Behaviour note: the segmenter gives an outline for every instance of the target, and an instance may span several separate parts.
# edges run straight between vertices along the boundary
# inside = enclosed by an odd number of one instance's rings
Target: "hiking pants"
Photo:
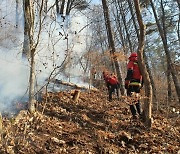
[[[139,102],[134,105],[130,105],[130,110],[132,115],[135,116],[138,112],[139,116],[141,113],[141,109],[140,100],[137,101]],[[127,96],[131,96],[132,94],[132,92],[140,93],[140,87],[138,86],[129,86],[129,88],[127,90]]]
[[[119,88],[118,84],[113,84],[115,85],[110,84],[109,89],[109,101],[112,101],[112,96],[113,92],[115,92],[116,89],[117,98],[119,98]]]

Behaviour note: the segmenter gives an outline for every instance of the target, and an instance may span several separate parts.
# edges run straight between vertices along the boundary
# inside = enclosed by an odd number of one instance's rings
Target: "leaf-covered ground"
[[[177,154],[180,149],[180,120],[177,113],[172,112],[172,106],[170,106],[169,110],[162,106],[158,111],[153,110],[153,122],[151,130],[147,128],[138,120],[132,120],[130,114],[128,105],[124,102],[116,100],[116,98],[111,102],[107,101],[107,95],[102,92],[89,92],[85,91],[80,93],[80,97],[78,101],[74,102],[70,91],[68,92],[48,93],[47,103],[45,103],[45,96],[43,100],[37,104],[38,111],[34,115],[30,115],[25,109],[21,111],[16,118],[12,119],[3,118],[3,126],[1,133],[0,153],[31,154],[79,154],[122,154],[120,153],[129,154],[146,154],[144,153],[152,154],[156,153],[161,154],[167,153],[172,154]],[[179,106],[175,105],[176,111]]]

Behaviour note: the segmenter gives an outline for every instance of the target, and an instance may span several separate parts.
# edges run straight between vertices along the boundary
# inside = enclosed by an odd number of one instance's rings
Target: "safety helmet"
[[[136,52],[132,52],[130,56],[131,57],[137,57],[137,53]]]

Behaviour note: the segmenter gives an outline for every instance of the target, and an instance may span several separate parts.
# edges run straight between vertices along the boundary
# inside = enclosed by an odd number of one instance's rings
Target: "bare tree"
[[[134,3],[130,1],[132,0],[127,0],[130,11],[132,18],[133,23],[136,33],[138,40],[139,38],[139,32],[136,21],[135,16],[133,9],[133,5],[131,4]]]
[[[179,18],[177,27],[177,31],[179,43],[180,43],[180,13],[179,14]],[[178,0],[176,0],[178,5],[179,11],[180,12],[180,1]]]
[[[120,40],[118,38],[118,41],[122,41],[121,42],[124,53],[128,54],[127,53],[126,47],[127,49],[126,44],[126,38],[124,37],[126,37],[124,33],[123,32],[123,28],[121,24],[121,19],[120,21],[121,17],[118,9],[119,6],[117,5],[117,1],[115,4],[115,8],[117,9],[113,9],[113,13],[115,13],[113,15],[115,16],[115,20],[118,33],[119,37],[120,35]]]
[[[59,0],[57,0],[55,1],[56,7],[56,11],[58,15],[60,11],[59,6]]]
[[[168,94],[168,102],[171,102],[172,93],[171,86],[171,76],[169,63],[167,63],[167,74],[166,72],[167,76],[167,78],[168,90],[167,88]],[[161,16],[162,21],[162,25],[164,34],[164,36],[167,43],[167,35],[165,23],[166,17],[165,16],[165,12],[163,4],[163,1],[161,0],[160,4],[162,12],[162,18]]]
[[[120,83],[120,90],[122,95],[126,94],[125,93],[124,87],[122,86],[123,84],[121,72],[118,61],[117,60],[117,59],[114,54],[115,54],[115,46],[112,34],[111,26],[110,24],[109,13],[107,5],[106,0],[102,0],[103,9],[106,26],[108,39],[110,50],[111,48],[110,52],[113,58],[112,61],[115,67],[113,68],[115,72],[116,71],[118,78],[118,79]]]
[[[153,94],[153,98],[156,103],[157,101],[156,92],[156,88],[154,83],[154,79],[153,79],[151,70],[148,63],[148,57],[146,56],[146,52],[144,48],[144,54],[143,52],[144,59],[146,66],[150,79],[152,87]],[[132,5],[133,1],[132,3],[130,0],[128,0],[128,4],[132,18],[133,23],[136,33],[138,40],[139,42],[140,37],[138,28],[137,26],[135,17]],[[148,2],[144,2],[145,4]]]
[[[35,54],[38,43],[39,43],[40,35],[42,28],[42,14],[44,1],[42,0],[41,0],[40,4],[39,15],[39,29],[37,32],[36,40],[34,40],[34,22],[35,18],[34,11],[34,1],[32,0],[25,0],[23,1],[24,13],[24,23],[25,21],[24,28],[24,40],[23,53],[23,57],[28,58],[30,61],[30,69],[29,88],[29,99],[28,108],[30,112],[31,113],[35,112],[35,92],[34,88],[35,84]]]
[[[69,15],[72,9],[77,9],[82,10],[86,8],[87,8],[88,4],[86,0],[68,0],[67,2],[66,11],[66,15]]]
[[[43,3],[44,8],[44,12],[47,13],[48,9],[47,11],[47,6],[48,0],[44,0],[44,5]]]
[[[62,0],[61,6],[60,9],[60,14],[63,15],[65,3],[65,0]]]
[[[24,57],[30,58],[30,71],[29,88],[29,101],[28,108],[30,112],[34,112],[35,111],[34,102],[34,92],[35,74],[35,69],[34,54],[35,52],[33,39],[34,31],[34,8],[33,4],[31,0],[25,0],[23,1],[24,11],[24,23],[25,21],[24,28],[24,40],[23,53],[23,57]]]
[[[173,80],[176,90],[176,92],[180,103],[180,83],[178,79],[178,75],[174,67],[171,57],[168,44],[167,39],[167,34],[165,26],[163,28],[161,25],[159,19],[158,21],[158,16],[156,12],[156,10],[154,4],[152,0],[150,0],[150,2],[153,12],[155,18],[159,33],[161,37],[163,44],[164,49],[167,59],[167,65],[169,65],[169,69],[170,68]],[[162,5],[161,7],[163,7]],[[164,20],[163,22],[165,22]],[[161,2],[162,4],[162,1]]]
[[[126,16],[124,12],[124,11],[123,7],[124,9],[122,2],[118,1],[117,2],[119,7],[120,13],[122,19],[126,34],[129,46],[130,50],[130,52],[133,52],[133,48],[132,43],[130,38],[130,34],[128,30],[126,18]]]
[[[24,17],[24,36],[23,49],[22,56],[25,57],[29,58],[30,54],[31,47],[33,43],[33,39],[34,27],[34,10],[31,0],[25,0],[23,1]]]
[[[149,127],[151,127],[152,123],[152,117],[151,119],[152,109],[152,88],[148,72],[147,71],[144,61],[143,52],[144,52],[145,36],[145,30],[146,28],[144,24],[143,23],[142,16],[141,16],[139,0],[134,0],[134,2],[137,18],[140,29],[140,33],[138,49],[138,55],[139,59],[138,60],[141,72],[142,73],[145,85],[145,95],[146,97],[144,103],[144,108],[143,112],[145,117],[144,116],[145,124]]]
[[[149,60],[147,54],[146,56],[146,51],[144,48],[144,55],[143,53],[144,59],[146,66],[148,72],[152,87],[153,97],[153,101],[156,102],[157,102],[157,93],[156,88],[152,74],[152,72],[148,63]]]

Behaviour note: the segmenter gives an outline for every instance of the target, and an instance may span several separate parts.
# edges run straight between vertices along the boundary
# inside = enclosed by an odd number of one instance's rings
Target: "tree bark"
[[[48,8],[47,7],[48,0],[44,0],[44,11],[47,15]]]
[[[119,34],[121,41],[124,53],[128,54],[127,53],[126,50],[125,40],[123,34],[122,28],[120,20],[120,14],[119,13],[117,4],[115,4],[116,6],[116,16],[117,14],[116,20],[117,30]]]
[[[167,89],[168,95],[168,99],[167,97],[168,103],[171,102],[172,93],[171,86],[171,76],[169,63],[167,63],[167,74],[166,72],[167,78],[167,86],[168,84],[167,88],[169,89]],[[165,40],[167,43],[167,34],[166,30],[165,21],[166,20],[165,17],[165,13],[163,3],[163,1],[161,0],[161,4],[160,2],[161,6],[162,14],[162,25],[163,29],[162,27],[163,31]]]
[[[34,34],[34,7],[31,0],[25,0],[23,1],[24,9],[24,20],[25,24],[24,29],[24,41],[23,52],[23,56],[30,59],[30,70],[29,87],[29,101],[28,108],[30,112],[31,113],[35,112],[35,97],[34,93],[35,77],[35,60],[34,62],[35,51],[33,38]]]
[[[121,16],[125,30],[128,42],[130,50],[130,52],[133,52],[132,41],[131,43],[130,35],[128,30],[125,16],[122,4],[122,2],[118,1],[117,2],[119,6]]]
[[[23,0],[24,16],[24,39],[23,46],[22,57],[26,58],[30,58],[30,52],[31,48],[30,47],[33,41],[32,34],[33,36],[34,26],[34,12],[31,0]]]
[[[88,90],[90,89],[84,86],[81,86],[73,83],[67,82],[61,80],[55,79],[51,79],[47,82],[51,82],[55,84],[61,84],[67,86],[69,86],[75,89]],[[91,87],[90,90],[94,91],[98,91],[98,89],[93,87]]]
[[[120,87],[121,95],[124,95],[125,94],[125,90],[123,86],[122,87],[123,83],[121,72],[119,65],[119,64],[116,57],[114,55],[115,51],[115,47],[113,38],[112,33],[110,22],[109,15],[108,7],[106,1],[107,0],[102,0],[103,9],[106,26],[108,39],[109,45],[109,46],[111,50],[110,52],[113,58],[113,61],[115,68],[114,70],[116,71],[118,79],[120,83]]]
[[[144,47],[145,41],[145,30],[146,28],[144,24],[143,23],[142,16],[141,16],[139,0],[134,0],[134,2],[137,18],[140,29],[140,34],[138,48],[138,60],[141,72],[144,80],[145,86],[145,96],[148,97],[144,99],[144,110],[143,110],[145,117],[144,116],[145,124],[146,126],[151,127],[152,123],[152,117],[151,119],[152,113],[152,88],[148,72],[147,71],[144,61],[143,54]]]
[[[167,59],[167,64],[169,65],[171,72],[173,80],[176,90],[176,92],[180,103],[180,83],[178,77],[178,75],[176,71],[172,62],[171,56],[170,54],[169,47],[167,41],[166,34],[165,36],[166,32],[165,29],[162,28],[160,23],[158,19],[158,18],[154,4],[152,0],[150,0],[150,2],[153,12],[155,18],[159,33],[161,37],[163,44],[163,45]]]
[[[65,0],[62,0],[62,1],[60,9],[60,14],[63,15],[64,10]]]
[[[143,53],[145,64],[147,69],[147,73],[148,72],[152,87],[153,97],[154,101],[157,102],[156,92],[156,88],[154,83],[154,79],[153,79],[152,75],[148,62],[148,57],[146,56],[146,52],[144,48],[144,53]],[[135,16],[133,12],[133,9],[132,4],[130,0],[126,0],[128,1],[128,3],[131,14],[133,22],[133,23],[136,33],[138,40],[139,42],[140,38],[139,31],[137,26],[136,23]]]
[[[179,18],[178,23],[177,27],[178,25],[177,29],[177,33],[179,42],[180,44],[180,14],[179,12]],[[176,0],[178,5],[179,11],[180,12],[180,2],[179,0]]]
[[[69,15],[70,13],[71,0],[68,0],[66,10],[66,15]]]
[[[35,93],[34,89],[35,81],[35,59],[34,61],[35,53],[35,49],[33,49],[31,50],[31,54],[30,65],[31,63],[30,68],[30,74],[29,85],[30,83],[29,92],[29,97],[28,110],[31,112],[29,113],[34,113],[35,111],[35,101],[36,103],[35,98]]]
[[[18,12],[19,6],[19,0],[16,0],[16,28],[18,28],[19,24],[19,10]]]
[[[147,72],[148,72],[151,84],[152,88],[153,96],[153,102],[156,102],[157,104],[157,93],[156,88],[152,74],[151,70],[148,63],[148,57],[147,57],[144,49],[144,53],[143,57],[144,55],[144,60],[147,68]]]
[[[130,11],[132,18],[134,27],[138,38],[139,40],[139,31],[136,23],[135,16],[134,14],[132,5],[131,0],[127,0]]]
[[[171,101],[172,95],[171,82],[171,78],[170,67],[171,66],[167,65],[167,80],[168,88],[167,86],[168,90],[167,88],[168,94],[168,103],[172,102]]]
[[[59,8],[59,0],[54,1],[56,2],[56,11],[58,15],[60,11]]]

